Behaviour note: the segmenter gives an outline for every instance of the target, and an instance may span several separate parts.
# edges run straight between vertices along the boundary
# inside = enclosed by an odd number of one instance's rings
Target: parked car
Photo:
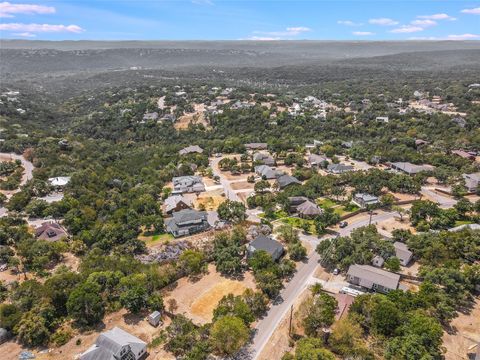
[[[348,222],[344,221],[343,221],[339,223],[339,227],[342,228],[344,228],[348,226]]]
[[[340,272],[338,268],[335,268],[333,271],[333,275],[338,275]]]

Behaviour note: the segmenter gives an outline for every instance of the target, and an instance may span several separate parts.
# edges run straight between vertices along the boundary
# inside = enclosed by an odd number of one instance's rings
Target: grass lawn
[[[144,241],[147,247],[150,246],[168,242],[174,239],[173,235],[169,233],[165,233],[163,234],[158,234],[147,236],[143,234],[139,236],[140,240]]]
[[[348,213],[355,211],[359,209],[359,207],[353,204],[349,204],[348,209],[347,211],[347,207],[332,200],[327,198],[319,198],[318,200],[317,198],[317,203],[322,209],[326,209],[331,208],[340,216],[342,216]]]
[[[457,220],[456,222],[455,220],[455,225],[454,225],[455,227],[468,224],[472,224],[473,222],[470,220]]]
[[[286,217],[281,219],[281,222],[288,224],[296,228],[303,229],[304,224],[308,224],[309,226],[309,233],[314,234],[316,234],[316,231],[315,224],[314,220],[310,220],[293,217]]]

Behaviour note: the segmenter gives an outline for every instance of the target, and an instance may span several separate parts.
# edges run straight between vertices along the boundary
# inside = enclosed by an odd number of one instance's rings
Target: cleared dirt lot
[[[180,279],[174,289],[165,294],[165,304],[170,299],[175,299],[178,306],[176,313],[184,313],[196,323],[203,324],[210,322],[213,316],[213,311],[222,297],[231,293],[235,295],[239,295],[243,293],[245,289],[250,288],[254,289],[255,287],[253,276],[250,272],[245,273],[244,279],[240,281],[231,279],[224,277],[216,271],[214,265],[208,266],[208,274],[204,276],[199,280],[194,282],[187,278]]]
[[[203,192],[195,199],[193,203],[195,208],[198,209],[203,205],[207,211],[216,210],[221,203],[225,201],[226,197],[222,196],[223,190],[219,189],[220,190],[215,190],[211,191]]]
[[[204,115],[205,104],[194,104],[194,112],[190,113],[180,116],[174,124],[175,129],[179,130],[186,129],[190,123],[195,124],[202,124],[206,127],[208,127],[208,123]]]
[[[456,331],[452,334],[444,333],[443,340],[443,344],[447,351],[445,355],[445,360],[459,360],[468,359],[467,355],[469,347],[480,341],[480,299],[477,298],[473,309],[470,314],[461,314],[451,322],[452,328]],[[470,352],[474,352],[474,350],[470,350]]]
[[[232,189],[235,190],[244,190],[242,189],[253,190],[254,188],[254,184],[246,181],[241,181],[239,182],[232,182],[231,185]]]

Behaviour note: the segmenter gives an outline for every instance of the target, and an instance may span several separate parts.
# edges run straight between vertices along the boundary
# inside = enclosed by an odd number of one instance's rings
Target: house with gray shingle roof
[[[278,177],[279,176],[283,175],[283,172],[274,169],[269,166],[265,165],[258,165],[260,166],[255,166],[255,173],[262,177],[262,178],[269,179],[274,179]]]
[[[329,164],[327,167],[327,171],[334,174],[339,174],[354,170],[354,167],[350,165],[347,165],[339,163],[340,164]]]
[[[400,261],[401,265],[406,266],[408,265],[411,260],[413,256],[413,254],[408,248],[406,244],[397,241],[393,243],[395,250],[395,255]]]
[[[275,163],[275,161],[271,155],[265,153],[259,152],[254,154],[253,159],[254,162],[270,166],[273,166]]]
[[[137,360],[146,358],[147,354],[147,343],[118,327],[114,327],[114,328],[99,335],[94,345],[93,345],[80,356],[79,360]]]
[[[182,149],[179,151],[179,155],[184,155],[192,153],[199,153],[199,154],[203,153],[204,150],[200,147],[197,145],[192,145]]]
[[[164,213],[169,214],[185,209],[190,209],[192,205],[192,201],[189,199],[181,195],[172,195],[165,199],[163,204],[162,209]]]
[[[303,218],[313,218],[321,214],[323,211],[318,205],[307,199],[307,201],[305,201],[300,205],[296,209],[299,216]]]
[[[347,275],[347,281],[355,285],[360,286],[366,289],[383,293],[387,293],[392,290],[395,290],[399,288],[400,275],[390,272],[368,265],[361,265],[355,264],[350,266]]]
[[[392,169],[403,172],[409,175],[413,175],[417,174],[421,172],[431,171],[435,168],[431,165],[418,165],[407,162],[394,162],[390,164],[390,165]]]
[[[180,211],[173,213],[171,218],[166,219],[165,224],[166,230],[170,233],[175,237],[186,236],[190,235],[207,230],[210,226],[208,220],[208,215],[206,211],[199,211],[191,209],[185,209]]]
[[[273,260],[277,260],[284,254],[284,249],[282,245],[277,241],[263,234],[260,234],[252,241],[248,244],[247,249],[247,258],[253,255],[255,251],[261,250],[265,251],[270,254]]]
[[[362,208],[366,208],[367,206],[371,206],[375,205],[379,203],[379,197],[364,193],[356,193],[353,197],[352,202],[353,202]]]
[[[468,174],[462,174],[462,176],[465,181],[465,185],[468,190],[468,191],[472,192],[476,191],[479,186],[480,182],[480,172],[476,173]]]
[[[174,177],[172,180],[173,184],[173,194],[190,193],[196,193],[205,191],[205,185],[204,185],[201,177],[197,176],[182,176],[178,177]]]
[[[283,189],[291,185],[297,184],[301,184],[301,182],[296,178],[290,175],[284,174],[278,177],[277,178],[277,183],[280,189]]]
[[[308,161],[311,167],[315,167],[318,168],[323,167],[325,163],[328,163],[328,159],[324,156],[315,154],[310,154],[308,157]]]

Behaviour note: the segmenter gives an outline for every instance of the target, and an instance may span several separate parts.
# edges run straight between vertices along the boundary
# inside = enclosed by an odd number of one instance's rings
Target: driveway
[[[423,186],[421,189],[421,194],[431,199],[435,202],[438,203],[441,208],[450,208],[454,206],[457,202],[458,201],[444,194],[438,192],[434,190],[434,188]]]
[[[242,202],[234,190],[230,185],[230,181],[225,177],[219,169],[218,163],[223,158],[214,158],[210,160],[210,165],[212,169],[214,176],[218,176],[220,179],[220,183],[223,187],[226,198],[233,201],[238,201]]]

